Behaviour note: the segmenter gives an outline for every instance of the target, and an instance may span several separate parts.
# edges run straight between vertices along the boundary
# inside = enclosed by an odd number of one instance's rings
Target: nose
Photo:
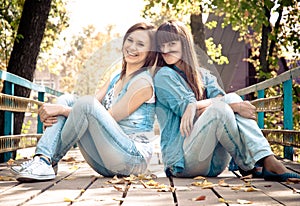
[[[162,53],[168,53],[170,50],[168,46],[164,45],[160,46],[160,49]]]
[[[131,43],[128,47],[130,50],[135,51],[136,49],[137,48],[135,43]]]

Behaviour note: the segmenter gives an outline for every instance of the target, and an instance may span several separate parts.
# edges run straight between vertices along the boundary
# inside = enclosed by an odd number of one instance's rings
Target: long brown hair
[[[147,56],[144,64],[139,70],[134,72],[131,76],[132,77],[148,69],[154,65],[156,60],[156,46],[154,38],[155,38],[155,29],[154,25],[143,22],[140,22],[130,27],[127,31],[123,39],[122,47],[123,47],[126,40],[131,33],[137,30],[140,30],[147,31],[150,38],[151,44],[150,50]],[[125,76],[127,63],[123,54],[122,68],[120,78],[121,79]]]
[[[194,46],[192,37],[186,26],[182,23],[178,21],[174,20],[170,20],[162,24],[161,24],[157,30],[156,36],[156,40],[157,48],[164,43],[174,41],[180,41],[182,45],[182,57],[179,61],[181,66],[182,65],[179,69],[183,71],[186,76],[186,80],[188,84],[194,93],[197,100],[200,100],[205,98],[204,90],[204,86],[202,81],[201,74],[197,70],[199,67]],[[167,65],[162,56],[160,51],[158,55],[157,67],[155,73],[163,66]]]

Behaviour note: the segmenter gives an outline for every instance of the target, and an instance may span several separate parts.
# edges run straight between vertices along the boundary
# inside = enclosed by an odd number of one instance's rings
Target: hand
[[[180,131],[182,136],[185,137],[189,136],[193,128],[193,125],[196,112],[197,106],[196,108],[196,103],[189,103],[181,119],[180,127]]]
[[[57,123],[57,117],[50,117],[48,118],[43,121],[43,125],[45,128],[50,127],[54,124]]]
[[[237,112],[240,116],[251,119],[256,120],[256,107],[253,105],[248,101],[242,101],[244,102],[235,103],[237,108],[236,107],[235,112]]]
[[[57,119],[55,117],[63,114],[64,109],[63,105],[55,104],[44,103],[39,109],[38,112],[39,117],[40,115],[40,120],[44,123],[50,123],[53,119]],[[53,124],[52,122],[51,126]]]

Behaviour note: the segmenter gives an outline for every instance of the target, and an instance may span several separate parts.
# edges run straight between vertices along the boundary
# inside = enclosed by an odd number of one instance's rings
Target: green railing
[[[27,107],[30,107],[30,104],[35,104],[39,106],[44,102],[45,98],[45,94],[51,94],[49,95],[59,96],[63,94],[63,93],[41,85],[35,84],[25,79],[18,76],[2,70],[0,70],[0,78],[3,82],[4,88],[1,94],[0,99],[0,110],[4,110],[4,136],[0,136],[0,153],[3,153],[5,162],[11,157],[12,153],[6,151],[13,151],[21,147],[20,145],[16,145],[17,139],[23,138],[27,138],[27,143],[30,138],[36,138],[36,134],[30,135],[17,135],[13,134],[14,122],[13,120],[14,116],[14,112],[18,111],[21,112],[25,112]],[[31,90],[37,92],[38,99],[37,101],[29,98],[19,97],[14,96],[14,89],[15,85],[21,86]],[[42,135],[43,129],[43,125],[38,116],[37,118],[37,133]],[[31,146],[35,144],[27,144]]]
[[[276,105],[282,105],[283,113],[283,130],[265,130],[265,133],[271,136],[277,136],[282,139],[277,141],[277,143],[281,143],[284,147],[284,157],[288,159],[293,159],[293,146],[300,147],[300,142],[299,137],[300,131],[295,131],[293,123],[293,110],[292,81],[300,77],[300,67],[297,67],[281,74],[274,78],[266,80],[257,84],[236,91],[236,93],[243,97],[248,94],[257,93],[257,97],[259,101],[255,101],[256,105],[258,108],[258,114],[257,121],[260,128],[264,131],[264,120],[265,112],[274,111],[278,110],[278,106],[277,108]],[[265,98],[265,89],[282,84],[283,89],[282,94],[278,97],[273,97]],[[268,104],[270,108],[265,109],[259,109],[260,105],[265,106],[263,105]],[[283,104],[280,103],[282,97]],[[273,108],[275,104],[275,109],[271,109]],[[281,137],[278,136],[281,134]],[[280,106],[279,110],[281,110]]]

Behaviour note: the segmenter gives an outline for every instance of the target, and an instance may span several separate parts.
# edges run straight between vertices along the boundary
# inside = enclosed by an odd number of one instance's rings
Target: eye
[[[136,44],[139,46],[142,47],[146,46],[145,45],[145,44],[141,42],[140,42]]]
[[[171,41],[171,43],[170,41],[168,45],[171,46],[175,46],[177,42],[175,41]]]
[[[127,38],[128,43],[129,42],[133,42],[133,39],[131,38]]]

